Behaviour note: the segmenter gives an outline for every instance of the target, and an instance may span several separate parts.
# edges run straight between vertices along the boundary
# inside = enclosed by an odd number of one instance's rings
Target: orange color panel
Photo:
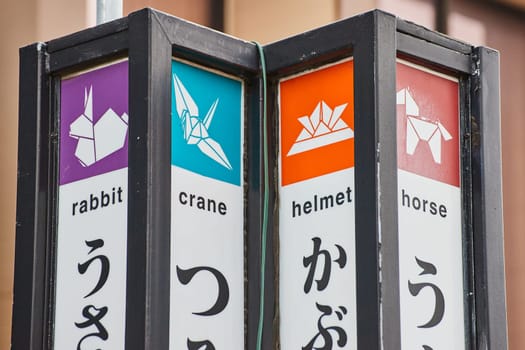
[[[282,80],[279,85],[280,150],[281,174],[281,184],[284,186],[349,168],[354,167],[354,101],[353,60],[344,61],[290,78]]]

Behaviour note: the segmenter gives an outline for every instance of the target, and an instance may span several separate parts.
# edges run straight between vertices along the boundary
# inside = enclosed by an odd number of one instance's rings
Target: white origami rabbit
[[[78,140],[77,146],[75,152],[75,156],[84,167],[90,166],[98,161],[123,148],[127,137],[128,121],[128,116],[125,112],[119,117],[116,112],[109,108],[96,123],[93,123],[93,110],[92,85],[89,90],[85,89],[84,108],[84,113],[74,120],[70,126],[69,136]]]

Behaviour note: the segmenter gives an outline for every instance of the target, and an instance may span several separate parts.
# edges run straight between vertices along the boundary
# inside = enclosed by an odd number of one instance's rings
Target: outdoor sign
[[[244,235],[243,156],[244,144],[243,81],[184,61],[172,60],[172,162],[171,271],[170,327],[170,349],[244,349]]]
[[[461,192],[460,185],[459,122],[459,79],[398,59],[396,92],[397,108],[399,243],[400,298],[402,349],[465,349],[464,278]]]
[[[126,285],[128,164],[128,61],[121,61],[72,76],[62,78],[60,87],[59,183],[55,302],[54,317],[54,349],[83,349],[87,348],[124,349]]]
[[[372,11],[262,46],[150,9],[144,9],[112,22],[44,43],[37,43],[21,48],[16,246],[12,338],[12,350],[78,349],[267,350],[359,350],[452,350],[476,348],[503,350],[507,348],[499,121],[499,53],[457,41],[380,11]]]
[[[323,348],[356,349],[356,318],[354,184],[354,121],[353,60],[347,59],[342,61],[294,76],[282,79],[279,83],[280,174],[279,185],[279,239],[280,245],[279,260],[280,340],[282,349],[316,349],[325,344]]]

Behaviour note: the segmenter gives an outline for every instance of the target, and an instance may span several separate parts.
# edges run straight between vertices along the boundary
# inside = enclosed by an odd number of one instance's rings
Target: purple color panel
[[[60,116],[60,186],[69,183],[124,168],[128,166],[128,144],[127,129],[123,147],[89,165],[83,164],[75,154],[79,140],[70,136],[71,124],[85,113],[85,95],[92,87],[92,124],[96,125],[103,115],[111,109],[115,112],[118,117],[122,117],[124,113],[129,115],[128,102],[128,61],[125,61],[84,73],[67,79],[63,79],[61,83]],[[87,120],[83,120],[84,124],[91,125]],[[98,141],[103,137],[97,138],[97,133],[94,138]]]

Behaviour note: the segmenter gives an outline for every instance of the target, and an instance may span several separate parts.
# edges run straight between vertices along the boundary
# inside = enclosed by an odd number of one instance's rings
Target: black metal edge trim
[[[245,203],[247,203],[245,231],[246,229],[245,240],[245,280],[246,300],[245,304],[246,316],[245,328],[246,332],[245,349],[256,349],[260,314],[259,309],[261,285],[260,275],[261,267],[262,237],[261,232],[263,215],[262,211],[263,205],[263,169],[262,120],[263,88],[261,79],[250,79],[245,83],[246,94],[245,103],[247,101],[245,133],[246,146],[245,161]],[[266,304],[264,312],[267,317],[271,313],[271,309]],[[266,284],[265,297],[271,291],[271,287]],[[267,247],[267,256],[271,255],[271,247]]]
[[[395,27],[396,23],[395,17],[379,13],[376,25],[376,54],[377,59],[375,67],[376,85],[376,97],[377,167],[376,171],[378,179],[377,189],[378,217],[379,226],[377,229],[380,236],[379,246],[380,252],[380,272],[381,342],[384,349],[401,349],[400,310],[399,259],[398,193],[397,174],[398,170],[397,157],[397,118],[395,90],[396,92],[397,47]]]
[[[317,65],[324,64],[328,61],[335,60],[342,57],[351,55],[354,43],[361,37],[365,36],[366,31],[363,24],[380,11],[372,11],[364,14],[346,19],[315,29],[278,41],[271,43],[265,46],[265,51],[267,58],[267,64],[268,74],[275,76],[283,76],[292,74],[304,69]]]
[[[472,66],[469,54],[467,54],[440,46],[424,40],[407,35],[403,33],[397,33],[397,48],[400,53],[408,55],[419,61],[423,61],[423,64],[427,66],[432,66],[432,68],[443,72],[451,71],[471,74]]]
[[[57,51],[50,54],[48,72],[52,74],[60,73],[61,74],[66,74],[92,67],[110,60],[125,57],[129,46],[128,40],[129,36],[128,31],[121,31],[89,41],[78,43],[76,46]]]
[[[245,41],[185,20],[168,15],[157,11],[151,10],[152,15],[156,18],[166,36],[174,47],[174,53],[179,52],[186,53],[194,59],[205,61],[211,60],[223,65],[237,67],[237,70],[255,72],[259,72],[259,64],[256,47],[254,43]]]
[[[128,17],[124,17],[94,27],[85,29],[75,33],[64,36],[60,38],[54,39],[47,42],[48,48],[48,52],[51,53],[62,50],[75,47],[88,42],[98,40],[106,36],[110,36],[116,33],[128,30]]]
[[[387,44],[387,39],[380,34],[379,23],[383,25],[389,20],[381,13],[375,11],[362,16],[357,26],[355,44],[353,55],[354,59],[355,157],[355,213],[356,247],[357,347],[361,349],[378,350],[382,348],[381,341],[381,308],[380,301],[381,297],[380,276],[380,237],[379,226],[380,214],[378,165],[379,119],[379,91],[377,85],[379,81],[378,40],[385,40],[382,44]]]
[[[169,144],[171,128],[170,119],[170,108],[171,46],[153,20],[149,9],[133,13],[129,17],[129,33],[134,39],[130,41],[129,54],[129,115],[128,220],[126,321],[125,340],[127,349],[167,349],[169,342],[169,322],[170,224],[170,151]]]
[[[268,115],[267,129],[268,137],[269,204],[268,209],[268,231],[267,240],[266,273],[265,278],[268,284],[265,302],[266,304],[263,335],[263,349],[268,350],[280,348],[280,295],[279,290],[280,266],[279,262],[280,256],[279,221],[279,178],[278,160],[279,152],[279,121],[278,98],[277,94],[278,88],[278,81],[272,78],[268,80],[268,99],[266,103]]]
[[[54,341],[55,300],[56,292],[56,264],[57,250],[56,245],[58,237],[58,230],[59,178],[59,162],[60,102],[61,80],[57,77],[48,77],[50,90],[46,96],[46,103],[50,103],[46,108],[50,111],[49,132],[46,136],[48,137],[48,164],[42,166],[42,169],[47,169],[48,179],[48,189],[49,197],[47,211],[47,231],[46,278],[48,284],[45,291],[45,295],[47,306],[47,312],[44,319],[47,326],[47,344],[50,349]]]
[[[147,8],[128,15],[144,13],[151,15],[160,24],[160,30],[172,44],[174,56],[188,59],[232,74],[244,76],[251,74],[258,73],[258,64],[255,45],[210,29],[163,13],[152,9]],[[95,35],[91,32],[97,32],[99,27],[92,28],[78,33],[78,39],[75,46],[66,46],[51,53],[49,63],[49,72],[65,74],[91,67],[109,60],[125,57],[129,46],[129,20],[113,33],[107,31],[106,25],[101,25],[104,35]]]
[[[476,141],[472,136],[472,131],[471,112],[472,108],[471,93],[471,80],[469,75],[461,75],[458,81],[459,93],[459,104],[458,108],[459,112],[460,150],[460,174],[462,239],[463,245],[462,249],[463,263],[463,294],[464,316],[465,344],[465,349],[471,349],[475,343],[475,337],[476,329],[475,324],[476,317],[474,287],[474,260],[473,256],[474,252],[474,244],[472,216],[472,207],[473,203],[472,196],[472,143]]]
[[[39,350],[45,348],[46,336],[46,292],[49,283],[46,279],[46,263],[48,232],[47,211],[51,194],[48,191],[48,174],[45,167],[48,163],[48,142],[49,122],[46,99],[49,94],[47,77],[45,74],[46,44],[38,43],[20,49],[20,78],[19,95],[22,97],[19,102],[19,132],[16,221],[15,264],[13,303],[12,334],[12,350]]]
[[[472,46],[468,44],[458,40],[454,39],[443,34],[435,31],[430,30],[420,25],[404,20],[400,18],[397,18],[397,30],[399,33],[403,33],[419,39],[457,52],[465,54],[470,54],[472,50]]]
[[[474,250],[475,268],[476,320],[477,349],[507,349],[507,330],[503,232],[501,161],[501,145],[499,75],[499,55],[497,51],[482,47],[478,47],[474,51],[473,60],[475,69],[472,79],[473,121],[473,137],[479,141],[473,143],[472,153]]]

